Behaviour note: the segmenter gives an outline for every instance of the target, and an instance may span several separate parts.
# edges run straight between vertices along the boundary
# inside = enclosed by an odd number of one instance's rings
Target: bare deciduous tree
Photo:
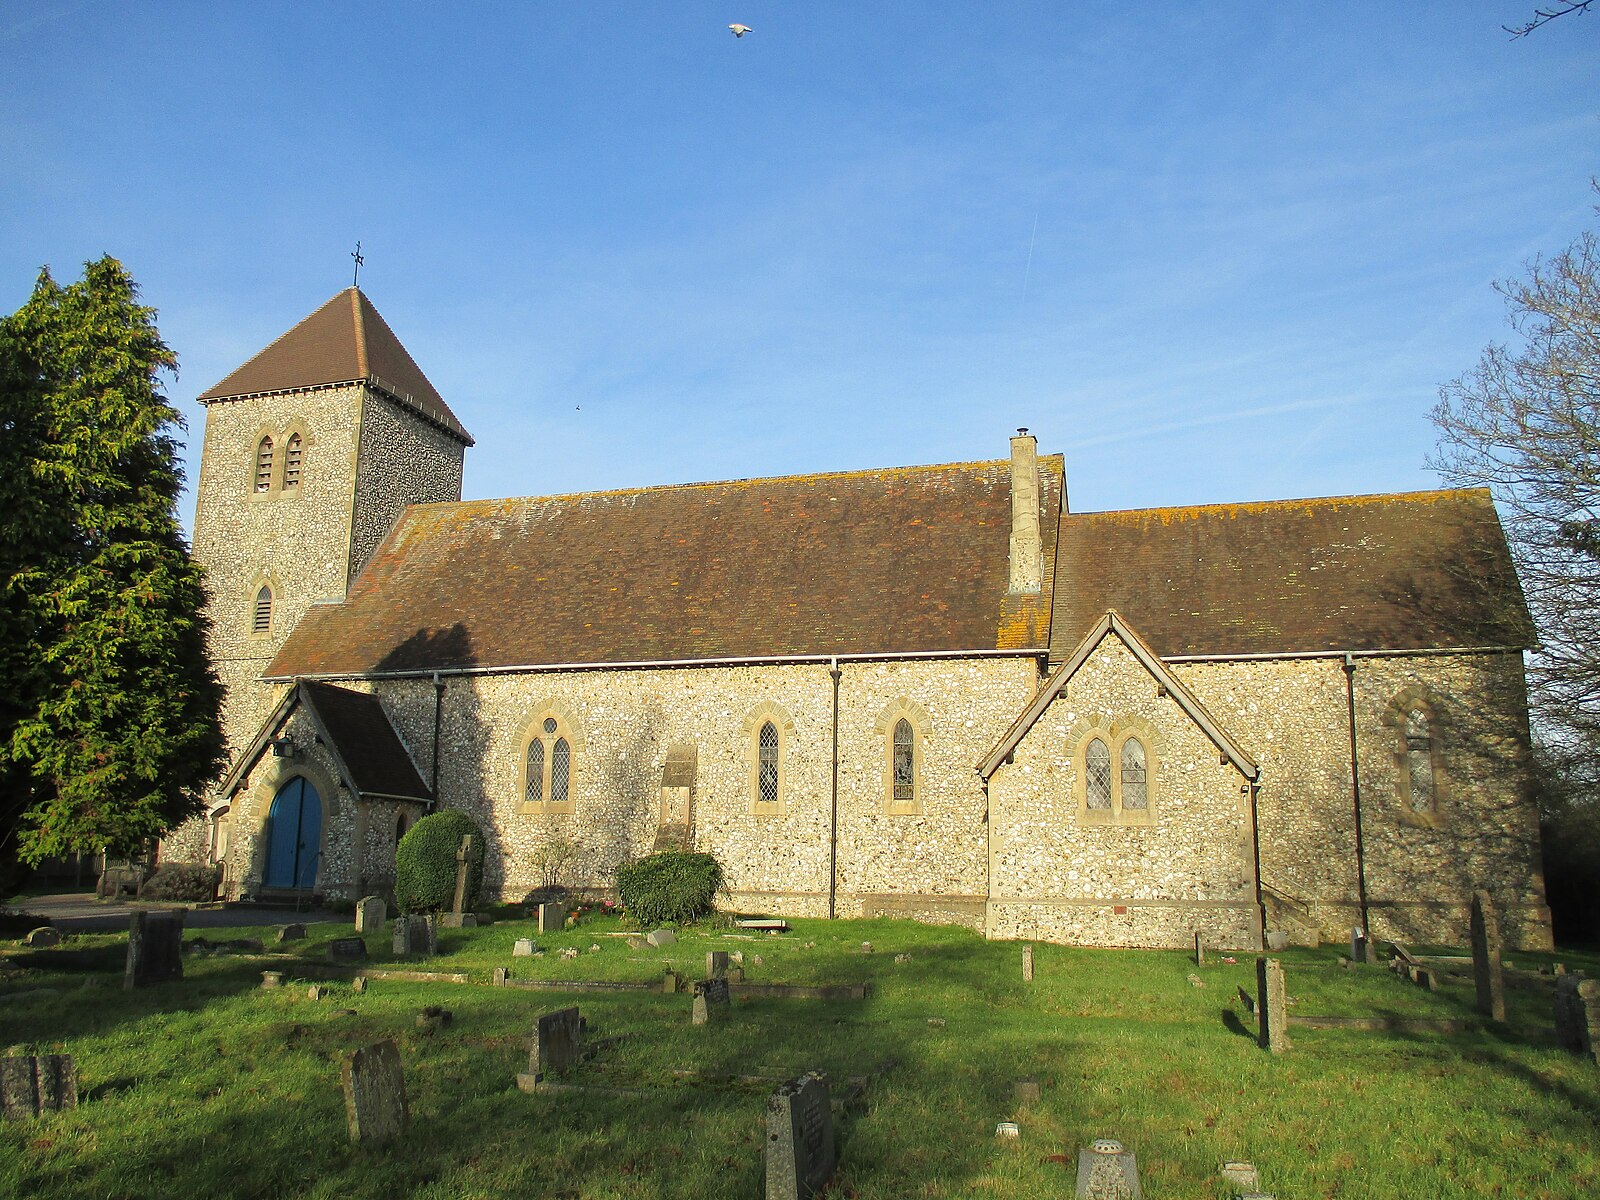
[[[1501,27],[1514,38],[1523,37],[1549,22],[1560,17],[1589,10],[1593,0],[1558,0],[1558,2],[1545,7],[1536,8],[1533,17],[1522,24],[1516,26],[1506,25]]]
[[[1490,487],[1497,501],[1542,646],[1530,661],[1530,697],[1539,738],[1583,777],[1600,782],[1600,243],[1591,231],[1554,258],[1534,261],[1525,279],[1498,283],[1518,344],[1489,346],[1474,370],[1444,387],[1432,416],[1440,431],[1439,448],[1430,463],[1452,484]]]

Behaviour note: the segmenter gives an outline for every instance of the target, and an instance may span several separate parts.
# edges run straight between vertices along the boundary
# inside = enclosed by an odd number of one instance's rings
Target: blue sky
[[[466,460],[468,498],[999,457],[1015,425],[1066,456],[1071,505],[1079,511],[1432,487],[1430,410],[1440,386],[1507,332],[1492,285],[1596,222],[1589,180],[1600,165],[1600,15],[1568,17],[1514,42],[1499,27],[1525,18],[1532,0],[1396,3],[776,3],[767,0],[547,3],[122,4],[0,0],[0,309],[21,305],[41,264],[66,278],[104,251],[129,265],[183,366],[170,388],[200,441],[199,393],[350,282],[352,245],[363,242],[362,286],[478,441]]]

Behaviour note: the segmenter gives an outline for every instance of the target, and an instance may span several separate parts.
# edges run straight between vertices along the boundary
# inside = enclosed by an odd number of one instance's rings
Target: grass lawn
[[[514,978],[657,979],[666,965],[701,976],[707,949],[742,950],[750,982],[871,983],[867,1001],[736,999],[726,1024],[696,1029],[689,1022],[690,997],[653,992],[568,993],[374,980],[363,995],[338,982],[325,1000],[307,999],[307,987],[259,988],[260,972],[325,961],[325,943],[350,925],[312,924],[308,939],[270,945],[271,929],[200,930],[209,939],[266,935],[275,963],[258,957],[186,955],[185,980],[130,992],[120,990],[124,935],[67,938],[60,950],[24,951],[11,943],[0,962],[0,1044],[75,1055],[82,1097],[80,1108],[0,1128],[0,1197],[760,1197],[765,1086],[693,1082],[677,1072],[873,1075],[864,1097],[839,1116],[840,1166],[830,1196],[900,1198],[1071,1196],[1077,1151],[1093,1138],[1116,1136],[1137,1153],[1149,1200],[1231,1197],[1216,1169],[1226,1159],[1253,1159],[1266,1192],[1292,1197],[1415,1198],[1600,1196],[1600,1067],[1559,1050],[1552,1038],[1549,981],[1508,977],[1508,1024],[1452,1036],[1291,1029],[1294,1049],[1274,1058],[1254,1045],[1254,1024],[1236,994],[1254,986],[1253,958],[1197,969],[1185,953],[1036,947],[1036,981],[1024,984],[1017,943],[991,943],[963,930],[890,921],[794,921],[792,933],[740,937],[713,925],[681,931],[677,945],[636,951],[614,917],[538,940],[542,958],[511,956],[529,922],[441,932],[441,955],[430,964],[391,962],[387,937],[368,936],[374,966],[464,971],[486,985],[494,967],[511,967]],[[1294,1014],[1473,1017],[1470,976],[1430,994],[1379,968],[1344,971],[1336,947],[1282,954]],[[378,1149],[349,1144],[339,1078],[346,1050],[393,1037],[400,1045],[413,1124],[402,1143]],[[594,1036],[625,1039],[564,1076],[567,1083],[649,1091],[647,1097],[522,1093],[514,1085],[537,1013],[578,1003]],[[436,1033],[417,1028],[423,1006],[443,1005],[455,1021]],[[1026,1076],[1042,1084],[1042,1102],[1020,1111],[1012,1085]],[[1600,955],[1559,955],[1600,977]],[[995,1138],[995,1123],[1017,1120],[1017,1141]],[[1510,954],[1528,969],[1559,956]]]

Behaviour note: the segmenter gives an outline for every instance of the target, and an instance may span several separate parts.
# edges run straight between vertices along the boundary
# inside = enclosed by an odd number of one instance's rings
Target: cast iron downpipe
[[[837,657],[830,660],[830,676],[832,683],[832,740],[829,891],[828,914],[830,920],[836,918],[837,881],[839,742],[839,697],[842,672]]]
[[[433,737],[430,792],[432,806],[438,808],[438,798],[440,755],[440,738],[442,715],[442,705],[446,686],[440,672],[433,673],[432,681],[435,692],[435,714]]]
[[[1365,861],[1361,795],[1359,780],[1358,747],[1354,687],[1355,664],[1353,654],[1347,651],[1344,656],[1343,667],[1346,677],[1347,705],[1354,819],[1358,897],[1361,926],[1364,938],[1371,939],[1365,871]]]

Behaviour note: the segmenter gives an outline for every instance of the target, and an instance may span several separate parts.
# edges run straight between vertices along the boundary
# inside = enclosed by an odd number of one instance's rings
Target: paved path
[[[4,906],[7,911],[24,911],[45,919],[53,926],[64,931],[113,931],[127,929],[130,914],[135,911],[163,911],[187,908],[185,928],[204,928],[276,925],[297,922],[333,921],[348,924],[353,923],[353,916],[325,910],[282,908],[240,907],[194,908],[180,904],[138,901],[99,902],[91,892],[23,897]]]

